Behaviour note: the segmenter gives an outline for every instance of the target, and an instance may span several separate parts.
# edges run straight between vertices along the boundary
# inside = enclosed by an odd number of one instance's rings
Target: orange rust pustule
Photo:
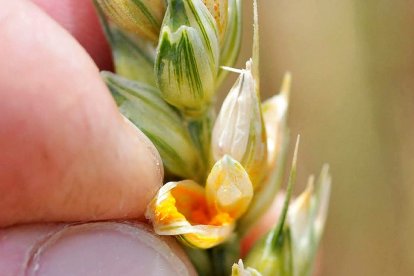
[[[231,223],[233,220],[229,214],[225,213],[218,213],[210,211],[204,193],[200,193],[184,187],[177,186],[170,192],[175,199],[175,206],[178,212],[185,216],[188,222],[193,225],[197,225],[201,224],[206,225],[211,225],[218,226]]]
[[[210,217],[204,193],[202,194],[195,191],[190,190],[184,187],[177,186],[170,192],[176,200],[176,204],[175,205],[179,212],[184,215],[187,219],[192,225],[199,224],[209,224]]]

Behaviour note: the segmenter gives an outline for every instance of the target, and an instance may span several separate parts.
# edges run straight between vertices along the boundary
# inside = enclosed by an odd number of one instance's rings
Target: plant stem
[[[203,164],[203,170],[202,174],[198,180],[202,180],[202,183],[204,183],[211,165],[211,160],[212,160],[210,147],[211,145],[211,137],[212,129],[214,121],[216,115],[213,108],[208,108],[206,112],[196,117],[192,117],[184,115],[185,120],[191,137],[193,142],[199,151],[200,156]]]
[[[227,242],[218,246],[212,248],[208,250],[210,257],[214,276],[226,276],[231,275],[231,269],[233,264],[237,262],[240,257],[240,239],[238,235],[234,234]]]

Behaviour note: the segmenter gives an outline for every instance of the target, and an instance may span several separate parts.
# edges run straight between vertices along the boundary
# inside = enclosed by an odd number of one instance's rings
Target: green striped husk
[[[95,0],[108,18],[121,28],[125,30],[146,38],[153,42],[157,41],[166,7],[165,0]]]
[[[224,38],[221,45],[220,54],[220,65],[223,66],[233,67],[235,64],[240,50],[242,34],[242,0],[228,0],[228,20],[224,34]],[[220,85],[227,75],[227,70],[220,69],[217,76],[216,87]]]
[[[109,72],[102,72],[102,75],[108,86],[122,114],[138,127],[142,131],[146,134],[156,147],[160,154],[167,172],[180,177],[190,179],[198,179],[201,167],[199,157],[197,151],[192,143],[188,132],[177,110],[170,106],[162,99],[158,90],[150,86],[132,81],[126,79]]]
[[[156,80],[159,87],[165,100],[185,113],[192,115],[199,115],[209,106],[215,91],[215,82],[218,68],[219,54],[219,45],[216,24],[214,19],[204,4],[199,0],[169,0],[167,11],[163,23],[156,55],[155,70]]]
[[[107,39],[111,46],[115,72],[119,75],[128,78],[128,79],[146,83],[153,86],[156,86],[153,70],[155,57],[155,49],[152,44],[128,33],[122,30],[113,23],[109,22],[103,13],[103,11],[95,0],[96,8]]]

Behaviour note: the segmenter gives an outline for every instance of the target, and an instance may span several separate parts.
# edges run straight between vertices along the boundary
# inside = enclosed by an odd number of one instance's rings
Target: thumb
[[[19,226],[0,230],[0,270],[7,275],[123,275],[196,275],[194,270],[189,261],[174,239],[168,238],[162,238],[153,234],[145,225],[136,225],[124,223],[104,222],[75,225],[52,224]]]
[[[163,172],[158,153],[146,137],[122,119],[109,92],[100,77],[97,67],[79,44],[63,29],[30,1],[16,1],[0,0],[0,167],[0,227],[20,223],[47,221],[76,221],[137,218],[142,217],[147,205],[162,183]]]

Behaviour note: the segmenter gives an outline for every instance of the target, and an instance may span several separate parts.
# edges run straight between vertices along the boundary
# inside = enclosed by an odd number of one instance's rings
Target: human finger
[[[105,38],[96,13],[92,0],[84,1],[86,0],[31,0],[45,11],[50,16],[73,36],[86,50],[101,70],[108,70],[112,68],[111,54],[109,46]]]
[[[29,1],[14,1],[0,0],[1,7],[0,12],[0,113],[0,226],[37,221],[71,221],[142,217],[148,203],[162,183],[163,174],[161,161],[155,148],[144,135],[121,117],[95,65],[85,51],[67,32]]]
[[[0,230],[0,271],[8,275],[126,275],[196,275],[194,269],[183,251],[173,238],[157,236],[143,224],[138,224],[107,222],[92,223],[71,225],[63,224],[41,224],[17,226]]]

